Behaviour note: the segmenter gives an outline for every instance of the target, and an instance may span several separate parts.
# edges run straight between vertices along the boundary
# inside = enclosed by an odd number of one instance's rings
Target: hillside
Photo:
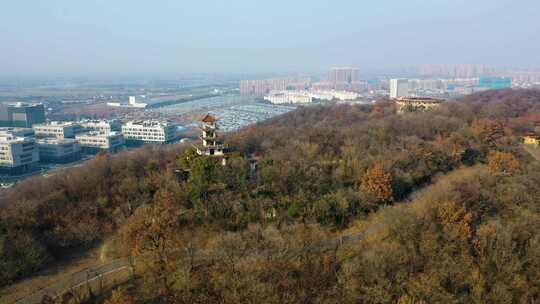
[[[0,285],[9,285],[40,270],[74,250],[91,249],[108,237],[117,239],[115,251],[118,256],[140,256],[145,261],[134,280],[113,293],[108,303],[497,303],[532,303],[540,301],[540,169],[540,164],[523,149],[520,138],[522,133],[535,131],[540,113],[540,91],[488,91],[444,104],[441,108],[432,112],[397,115],[391,103],[383,100],[372,106],[333,105],[302,108],[226,136],[226,141],[238,152],[224,168],[211,158],[196,156],[188,146],[148,148],[116,155],[102,155],[82,166],[48,178],[36,177],[22,183],[7,193],[0,205]],[[333,248],[320,245],[352,232],[362,234],[361,240]],[[247,157],[257,161],[257,171],[251,172]],[[189,169],[189,177],[182,178],[174,172]]]

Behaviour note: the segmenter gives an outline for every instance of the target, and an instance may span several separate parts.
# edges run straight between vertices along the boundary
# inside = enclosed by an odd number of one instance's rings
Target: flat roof
[[[69,121],[65,122],[59,121],[53,121],[49,122],[37,124],[34,124],[34,127],[49,126],[73,126],[78,125],[77,123]]]
[[[29,107],[42,106],[44,105],[41,103],[37,103],[19,102],[9,102],[5,103],[2,103],[8,106],[19,108]]]
[[[149,120],[141,121],[143,120],[138,120],[136,121],[129,121],[123,125],[128,126],[140,126],[149,127],[158,126],[162,126],[166,127],[167,126],[171,126],[176,125],[167,121]]]
[[[433,103],[441,103],[445,100],[436,98],[428,97],[400,97],[395,100],[398,102],[410,102],[410,103],[414,102]]]
[[[41,138],[36,140],[36,142],[39,144],[61,144],[72,143],[76,143],[77,141],[76,139],[72,139],[54,138]]]
[[[89,137],[111,137],[119,135],[122,135],[122,133],[114,131],[108,132],[93,131],[90,131],[81,133],[75,135],[76,138]]]

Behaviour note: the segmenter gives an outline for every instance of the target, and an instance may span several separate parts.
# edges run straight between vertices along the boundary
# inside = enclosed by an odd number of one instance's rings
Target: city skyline
[[[507,0],[499,1],[480,0],[473,3],[462,1],[381,1],[373,3],[311,1],[256,3],[244,0],[232,2],[216,1],[201,1],[189,4],[163,0],[158,4],[139,1],[117,1],[113,3],[100,0],[76,3],[64,0],[28,4],[28,0],[0,4],[0,24],[3,29],[0,38],[8,47],[0,50],[0,77],[36,75],[127,75],[195,73],[288,73],[295,72],[320,73],[333,66],[356,66],[362,71],[405,67],[413,65],[444,63],[449,64],[469,63],[499,66],[540,67],[540,43],[529,38],[535,36],[540,26],[535,14],[540,8],[540,3],[529,0],[520,1],[519,5]]]

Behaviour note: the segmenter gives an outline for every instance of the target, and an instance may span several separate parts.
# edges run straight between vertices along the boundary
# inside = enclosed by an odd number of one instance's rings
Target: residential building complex
[[[325,82],[321,82],[314,84],[313,89],[318,90],[327,90],[346,91],[350,91],[359,92],[363,90],[367,89],[367,82],[360,80],[360,73],[358,68],[350,67],[336,67],[331,69],[328,75],[328,80],[325,85]]]
[[[78,141],[74,139],[54,138],[43,138],[35,140],[37,144],[39,151],[39,157],[42,162],[65,163],[72,162],[77,160],[81,158],[81,149],[80,145]]]
[[[334,84],[345,83],[350,83],[357,82],[360,80],[360,76],[359,69],[350,67],[335,67],[330,70],[328,78],[330,82]]]
[[[132,121],[122,125],[122,132],[126,140],[130,142],[159,143],[165,143],[173,141],[177,139],[177,129],[178,125],[169,122],[151,121]]]
[[[35,104],[23,103],[19,102],[17,103],[0,103],[0,127],[16,127],[29,128],[36,124],[45,122],[45,112],[43,104]]]
[[[433,91],[442,90],[446,89],[446,85],[444,81],[441,79],[409,79],[408,82],[408,87],[409,91]]]
[[[481,75],[490,75],[495,73],[495,68],[484,65],[476,64],[430,64],[428,65],[422,65],[419,69],[419,74],[429,77],[462,78],[471,78],[478,77]]]

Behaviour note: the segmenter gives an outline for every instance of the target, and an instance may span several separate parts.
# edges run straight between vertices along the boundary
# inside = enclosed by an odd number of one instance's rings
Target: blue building
[[[45,123],[45,113],[43,104],[30,104],[18,102],[19,103],[0,103],[0,127],[10,127],[31,128],[33,124]]]
[[[498,89],[511,88],[512,86],[512,78],[510,77],[480,77],[479,82],[479,87],[482,87],[492,89]]]

